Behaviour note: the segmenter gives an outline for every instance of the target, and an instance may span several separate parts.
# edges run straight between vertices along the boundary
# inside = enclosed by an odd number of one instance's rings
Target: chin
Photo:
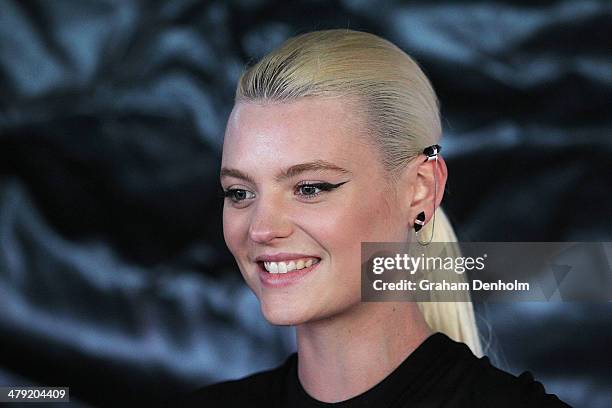
[[[261,310],[263,315],[268,322],[273,325],[283,325],[281,326],[297,325],[305,322],[309,320],[309,318],[304,311],[299,308],[283,306],[278,306],[272,305],[262,302],[261,305]]]

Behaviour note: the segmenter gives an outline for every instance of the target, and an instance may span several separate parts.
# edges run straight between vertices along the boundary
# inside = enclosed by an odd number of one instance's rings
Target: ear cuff
[[[420,241],[417,234],[416,240],[419,244],[424,245],[428,245],[432,241],[434,234],[436,210],[436,206],[435,206],[437,195],[437,181],[436,172],[434,172],[434,202],[432,220],[431,236],[429,241],[423,242]],[[427,157],[424,162],[435,161],[434,166],[438,161],[438,155],[441,150],[441,146],[436,144],[424,148],[423,152]],[[414,227],[415,233],[419,232],[425,224],[425,220],[426,216],[424,210],[417,215],[414,223]]]
[[[437,159],[438,154],[441,150],[441,146],[436,144],[434,145],[429,146],[423,150],[423,152],[427,157],[426,161],[429,161]]]

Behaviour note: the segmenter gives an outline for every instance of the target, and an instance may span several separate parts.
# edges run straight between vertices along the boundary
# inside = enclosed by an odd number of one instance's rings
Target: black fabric
[[[297,353],[291,354],[281,366],[240,379],[218,383],[200,389],[183,400],[170,403],[169,407],[225,406],[316,408],[331,407],[339,408],[402,407],[444,408],[461,407],[569,407],[554,394],[546,394],[544,386],[527,371],[516,377],[491,365],[488,357],[477,358],[465,344],[456,342],[439,332],[431,335],[416,349],[388,376],[368,391],[344,401],[333,403],[324,403],[313,398],[302,387],[297,374]]]

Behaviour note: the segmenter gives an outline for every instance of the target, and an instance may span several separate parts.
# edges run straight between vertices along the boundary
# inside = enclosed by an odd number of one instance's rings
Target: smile
[[[317,258],[308,257],[306,258],[297,259],[286,262],[263,262],[264,269],[270,273],[281,273],[281,274],[293,271],[294,270],[300,270],[306,268],[308,268],[314,264],[318,263],[320,260]]]
[[[321,263],[321,259],[308,257],[310,258],[302,258],[285,262],[281,261],[277,262],[257,262],[260,281],[265,287],[272,288],[280,288],[295,284],[305,278],[318,268]]]

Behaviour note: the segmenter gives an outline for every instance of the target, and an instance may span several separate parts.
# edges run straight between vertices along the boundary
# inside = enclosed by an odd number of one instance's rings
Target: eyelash
[[[304,194],[303,197],[309,200],[313,199],[320,195],[323,192],[327,192],[332,190],[347,182],[335,184],[324,182],[321,183],[308,183],[300,184],[296,186],[296,190],[306,187],[313,187],[318,189],[322,191],[316,193],[310,194]],[[236,191],[248,191],[244,189],[229,189],[223,191],[223,198],[229,197],[233,203],[238,203],[245,200],[235,200],[233,196]]]

